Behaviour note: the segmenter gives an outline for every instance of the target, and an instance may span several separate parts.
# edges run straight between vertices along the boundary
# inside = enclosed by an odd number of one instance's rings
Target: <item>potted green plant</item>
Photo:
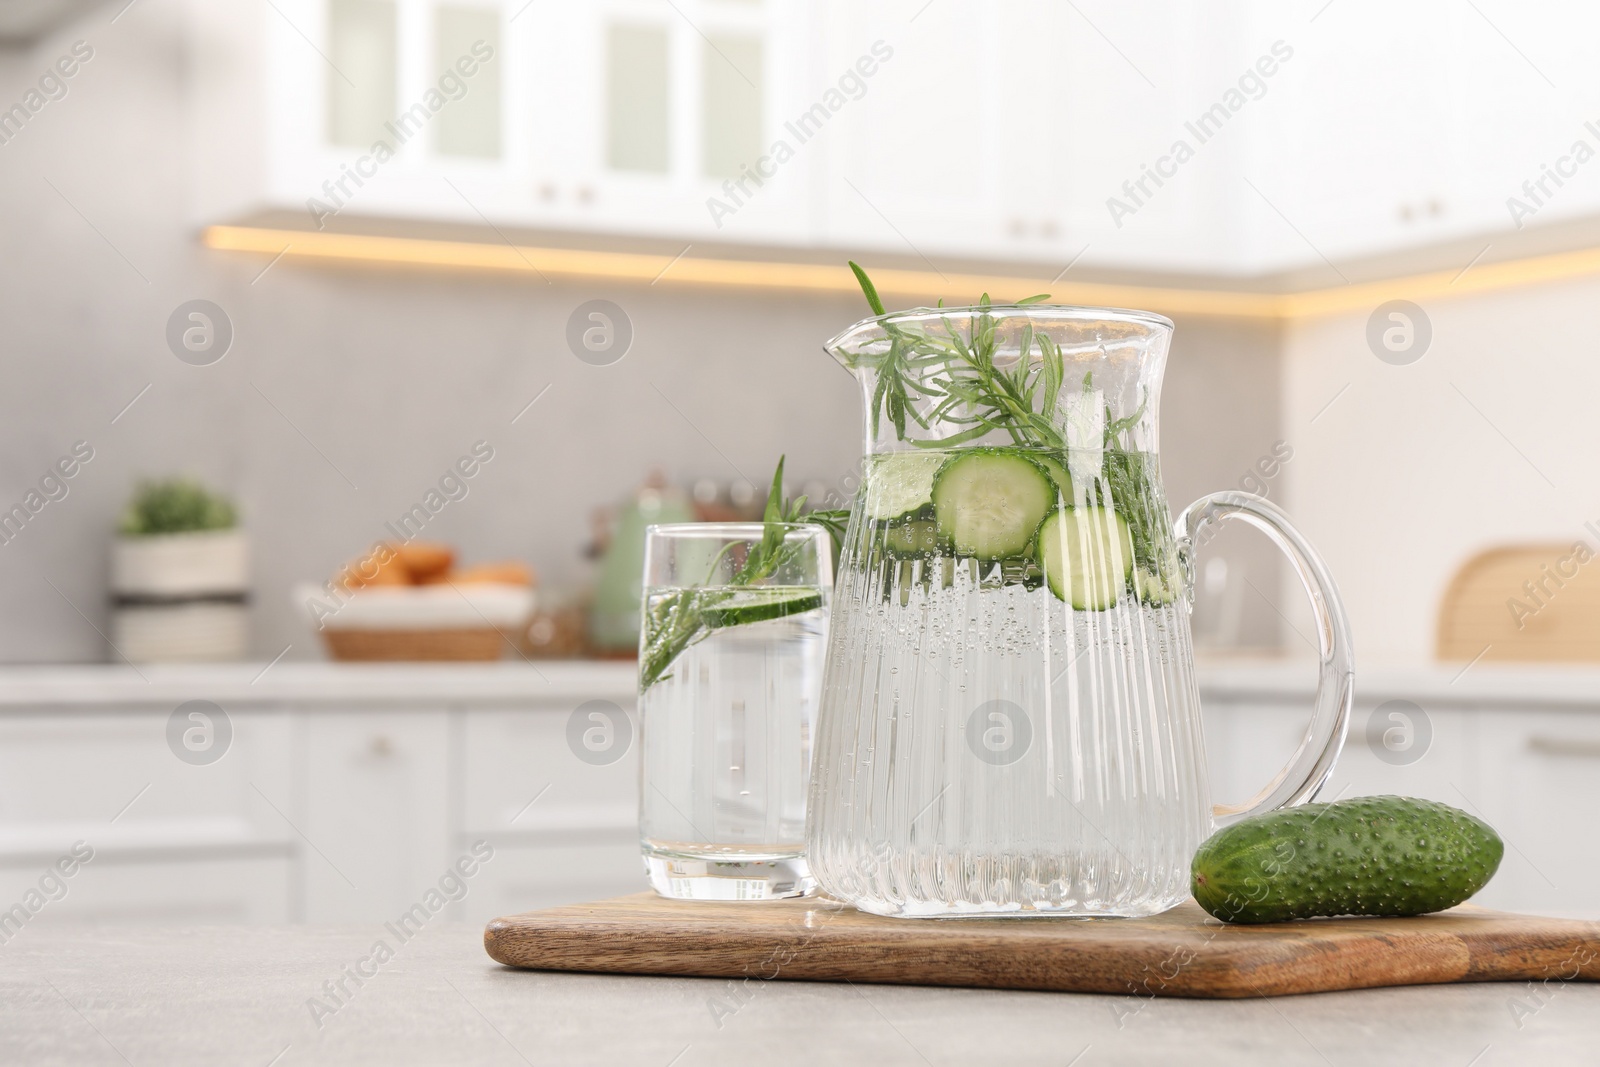
[[[141,482],[120,521],[112,556],[113,640],[120,654],[137,662],[241,659],[247,645],[246,617],[249,585],[248,543],[232,502],[191,479],[174,479]]]

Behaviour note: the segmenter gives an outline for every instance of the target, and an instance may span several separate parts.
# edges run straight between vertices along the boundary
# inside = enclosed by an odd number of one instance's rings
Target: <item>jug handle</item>
[[[1234,517],[1263,532],[1290,560],[1311,602],[1316,618],[1320,656],[1319,677],[1311,719],[1305,735],[1290,761],[1262,791],[1241,806],[1214,805],[1213,818],[1218,828],[1249,816],[1311,801],[1329,778],[1344,743],[1353,702],[1352,650],[1347,618],[1334,581],[1322,560],[1279,508],[1258,495],[1237,491],[1223,491],[1200,498],[1182,512],[1174,525],[1184,579],[1191,593],[1194,587],[1194,551],[1208,530]]]

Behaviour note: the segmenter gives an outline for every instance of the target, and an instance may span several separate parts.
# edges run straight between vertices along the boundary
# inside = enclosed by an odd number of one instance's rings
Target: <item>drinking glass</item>
[[[645,868],[651,886],[664,897],[710,900],[757,900],[808,894],[814,887],[803,848],[814,722],[820,697],[832,582],[830,545],[825,529],[779,522],[652,525],[647,532],[640,651],[641,780],[640,831]]]

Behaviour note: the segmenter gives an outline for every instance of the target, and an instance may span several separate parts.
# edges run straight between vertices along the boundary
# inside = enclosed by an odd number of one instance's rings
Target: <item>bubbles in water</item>
[[[937,914],[1043,909],[1126,915],[1186,895],[1189,859],[1204,830],[1197,797],[1206,795],[1188,673],[1187,628],[1179,617],[1181,604],[1147,609],[1129,596],[1109,612],[1075,611],[1042,585],[1019,582],[1026,559],[1002,563],[943,557],[905,561],[884,559],[881,533],[864,524],[860,542],[846,548],[839,583],[861,597],[857,611],[836,613],[826,730],[818,740],[819,767],[834,767],[816,798],[812,854],[839,892],[892,913]],[[1034,718],[1035,744],[1021,759],[1004,766],[986,765],[953,740],[975,705],[1010,699]],[[1151,517],[1137,533],[1160,540],[1170,528],[1152,463],[1129,466],[1133,508]],[[849,761],[871,745],[890,746],[882,763]],[[1161,557],[1162,544],[1139,542],[1134,558]],[[840,764],[829,761],[826,748],[849,755]]]

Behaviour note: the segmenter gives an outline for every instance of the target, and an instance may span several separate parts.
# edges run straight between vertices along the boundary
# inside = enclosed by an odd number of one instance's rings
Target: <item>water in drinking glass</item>
[[[662,554],[674,554],[682,576],[709,577],[709,584],[646,585],[641,658],[642,779],[640,821],[642,851],[650,884],[665,896],[699,899],[761,899],[804,894],[813,888],[803,848],[812,737],[822,681],[830,590],[826,534],[815,528],[793,527],[783,543],[789,560],[768,577],[779,584],[733,585],[722,579],[739,574],[740,550],[762,537],[762,524],[737,527],[662,527],[652,529],[650,551],[659,572]]]

